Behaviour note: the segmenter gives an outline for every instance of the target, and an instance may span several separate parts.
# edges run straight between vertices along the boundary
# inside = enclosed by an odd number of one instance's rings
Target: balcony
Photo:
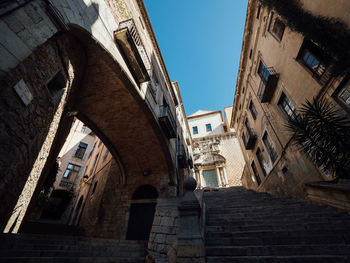
[[[252,131],[251,129],[246,129],[246,131],[242,133],[242,139],[246,150],[249,150],[253,149],[256,143],[257,137]]]
[[[74,184],[73,182],[65,181],[61,181],[59,184],[59,186],[65,188],[69,190],[73,190],[75,187],[74,188]]]
[[[118,47],[130,70],[130,71],[134,78],[139,84],[150,80],[149,73],[148,75],[147,69],[150,69],[150,62],[143,44],[140,37],[137,29],[132,19],[120,22],[118,30],[115,31],[114,34]]]
[[[275,71],[273,67],[268,67],[268,68],[264,66],[264,71],[262,75],[259,70],[259,74],[261,78],[261,81],[259,86],[258,95],[260,102],[265,103],[266,103],[270,102],[273,96],[276,89],[278,80],[279,78],[279,74]]]
[[[163,106],[165,105],[161,106],[160,105],[159,121],[162,128],[164,132],[169,139],[172,138],[176,138],[176,123],[172,114],[169,108],[169,106]]]

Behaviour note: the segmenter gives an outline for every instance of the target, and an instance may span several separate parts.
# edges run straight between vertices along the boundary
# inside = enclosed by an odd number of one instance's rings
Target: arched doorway
[[[130,213],[128,226],[126,239],[131,240],[148,240],[153,221],[155,211],[156,201],[158,194],[157,190],[153,186],[149,185],[144,185],[137,188],[134,193],[132,197],[132,203],[130,207]]]

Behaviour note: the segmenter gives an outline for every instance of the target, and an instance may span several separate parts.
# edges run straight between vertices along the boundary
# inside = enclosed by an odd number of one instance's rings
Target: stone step
[[[235,257],[209,256],[205,259],[207,263],[219,263],[217,262],[224,263],[350,263],[350,257],[346,256],[321,255],[309,255],[307,256],[248,256],[244,257],[238,256]]]
[[[216,246],[223,245],[221,246],[236,245],[248,245],[252,246],[257,245],[298,245],[305,244],[309,245],[318,244],[346,244],[350,245],[350,238],[347,239],[342,236],[332,235],[321,236],[303,236],[302,238],[298,237],[282,236],[278,238],[266,236],[267,237],[225,237],[219,236],[221,237],[206,237],[205,242],[207,246]]]
[[[105,256],[112,257],[125,257],[132,256],[133,258],[138,257],[146,257],[146,247],[142,250],[134,250],[112,249],[114,248],[106,249],[99,249],[97,250],[89,248],[91,249],[68,250],[64,249],[58,250],[47,250],[43,249],[39,250],[0,250],[0,261],[4,257],[20,257],[24,258],[41,257],[60,257],[63,255],[66,257],[107,257]]]
[[[13,263],[142,263],[146,262],[144,257],[136,258],[124,257],[126,258],[118,257],[81,257],[77,258],[65,257],[23,257],[24,258],[18,257],[4,257],[3,259],[2,257],[0,262]]]
[[[338,244],[334,245],[286,245],[264,246],[206,246],[206,255],[209,256],[270,256],[274,255],[283,256],[289,256],[316,255],[350,255],[350,245],[345,245]]]
[[[317,230],[321,231],[326,228],[330,230],[345,230],[350,229],[350,223],[339,222],[339,223],[332,222],[328,223],[312,223],[308,222],[302,223],[279,222],[281,223],[269,224],[267,221],[266,224],[246,225],[242,225],[226,223],[225,224],[212,222],[206,225],[206,231],[209,232],[214,230],[215,231],[219,230],[220,231],[230,231],[234,232],[239,231],[261,231],[268,230],[272,231],[279,230],[286,230],[290,231],[299,230]]]

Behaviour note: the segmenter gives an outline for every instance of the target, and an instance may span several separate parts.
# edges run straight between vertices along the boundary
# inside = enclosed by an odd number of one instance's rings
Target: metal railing
[[[167,105],[162,105],[161,107],[160,105],[159,112],[159,118],[168,118],[174,130],[175,132],[176,130],[176,126],[177,128],[176,122],[171,111],[170,110],[169,106]]]

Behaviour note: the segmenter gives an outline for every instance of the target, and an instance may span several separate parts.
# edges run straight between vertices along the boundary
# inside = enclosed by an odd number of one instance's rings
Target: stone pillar
[[[228,180],[226,171],[226,167],[223,167],[224,177],[226,186],[227,184],[228,186]]]
[[[217,167],[216,169],[217,173],[218,183],[219,187],[220,187],[224,186],[224,182],[222,182],[221,177],[220,170],[219,169],[221,168]]]
[[[179,229],[177,247],[177,254],[176,263],[188,263],[192,262],[205,263],[205,253],[204,238],[201,231],[203,227],[201,224],[202,208],[200,203],[193,192],[196,188],[197,183],[194,178],[187,178],[185,181],[184,187],[186,191],[185,195],[182,199],[178,206],[179,212]]]
[[[203,177],[202,170],[199,170],[200,184],[201,187],[204,187],[204,181]]]

